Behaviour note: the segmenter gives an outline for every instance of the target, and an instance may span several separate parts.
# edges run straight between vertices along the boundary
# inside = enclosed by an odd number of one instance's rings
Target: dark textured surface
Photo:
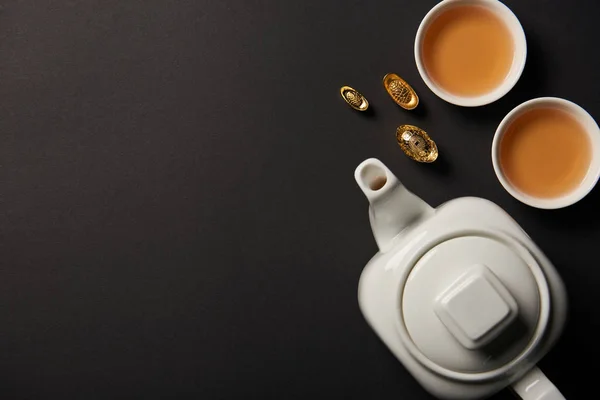
[[[600,356],[597,344],[600,273],[598,247],[600,236],[599,189],[570,209],[548,212],[525,207],[504,192],[494,175],[489,154],[493,132],[504,114],[522,101],[546,94],[572,99],[600,118],[596,29],[599,7],[595,1],[506,1],[523,23],[529,42],[529,58],[523,78],[508,96],[482,109],[463,109],[445,103],[427,90],[414,65],[411,46],[419,21],[436,1],[183,1],[133,0],[60,1],[4,0],[0,20],[0,399],[199,398],[203,399],[282,398],[430,399],[365,324],[357,306],[356,287],[361,268],[377,250],[367,221],[367,203],[352,178],[355,165],[371,155],[383,160],[410,189],[435,206],[458,196],[475,195],[494,200],[515,217],[558,267],[570,293],[571,319],[560,343],[540,364],[568,398],[579,398],[596,386],[594,372],[575,365]],[[404,123],[415,124],[429,132],[440,147],[440,159],[433,165],[418,165],[404,156],[395,142],[395,127]],[[386,72],[400,73],[417,91],[422,102],[414,112],[403,111],[389,99],[380,82]],[[368,117],[350,109],[338,95],[341,84],[354,86],[370,100],[374,113]],[[512,398],[507,391],[494,398]]]

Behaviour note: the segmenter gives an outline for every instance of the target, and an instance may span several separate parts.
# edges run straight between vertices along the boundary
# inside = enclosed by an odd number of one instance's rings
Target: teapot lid
[[[501,232],[485,231],[470,231],[439,238],[416,257],[401,289],[399,327],[405,343],[413,355],[430,368],[459,379],[478,379],[489,378],[505,372],[527,357],[536,348],[548,322],[549,308],[549,295],[546,280],[536,260],[527,249],[511,237]]]

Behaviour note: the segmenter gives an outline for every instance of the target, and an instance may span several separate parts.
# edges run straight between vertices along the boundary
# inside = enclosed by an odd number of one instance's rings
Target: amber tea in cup
[[[448,10],[443,13],[432,22],[426,32],[422,46],[422,52],[424,65],[431,79],[444,89],[453,94],[463,96],[477,96],[491,91],[503,82],[511,67],[514,53],[512,36],[508,28],[499,16],[485,7],[477,5],[462,5]]]
[[[558,197],[571,191],[581,183],[589,168],[591,157],[590,142],[585,129],[571,114],[566,111],[554,108],[538,108],[526,112],[510,124],[501,141],[499,150],[500,166],[507,179],[519,190],[532,196],[539,197]]]
[[[523,29],[517,17],[508,7],[498,0],[445,0],[440,2],[429,11],[420,24],[415,40],[415,59],[419,73],[428,87],[439,97],[453,104],[469,107],[480,106],[496,101],[512,89],[521,75],[525,65],[527,54],[527,45]]]
[[[503,186],[512,196],[526,204],[539,208],[552,209],[566,207],[580,200],[592,190],[600,176],[600,129],[592,116],[580,106],[565,99],[547,97],[530,100],[516,107],[503,119],[496,131],[492,144],[492,162],[496,175]]]

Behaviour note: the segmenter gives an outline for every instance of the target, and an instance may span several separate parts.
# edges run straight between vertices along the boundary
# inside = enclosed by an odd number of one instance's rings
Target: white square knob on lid
[[[516,318],[518,311],[517,303],[493,272],[483,265],[475,265],[462,275],[437,297],[435,307],[435,312],[452,335],[465,347],[469,349],[476,349],[488,343],[495,338]]]
[[[475,275],[465,280],[457,289],[453,291],[441,300],[441,306],[469,338],[474,341],[478,340],[506,318],[510,312],[510,308],[489,282],[482,275]]]
[[[453,371],[486,372],[501,368],[520,356],[528,347],[538,327],[542,311],[540,291],[543,287],[539,286],[533,273],[538,265],[535,258],[517,243],[499,233],[487,233],[479,235],[475,234],[452,237],[441,242],[432,241],[433,245],[421,255],[408,274],[404,285],[401,284],[401,313],[397,329],[408,334],[403,340],[410,340],[419,354],[437,366]],[[505,306],[510,311],[505,316]]]

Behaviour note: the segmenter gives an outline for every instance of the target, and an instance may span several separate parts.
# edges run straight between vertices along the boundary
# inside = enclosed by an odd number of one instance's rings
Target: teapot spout
[[[369,215],[371,227],[378,246],[381,252],[385,252],[391,247],[394,238],[416,221],[432,214],[435,210],[421,199],[406,189],[389,169],[379,159],[371,158],[362,162],[355,170],[355,178],[359,186],[369,201]]]

